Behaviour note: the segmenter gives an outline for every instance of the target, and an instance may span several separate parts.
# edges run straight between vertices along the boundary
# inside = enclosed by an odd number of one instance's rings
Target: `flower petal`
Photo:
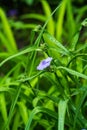
[[[51,57],[49,57],[41,61],[39,65],[37,66],[37,70],[42,70],[50,66],[50,64],[53,58]]]

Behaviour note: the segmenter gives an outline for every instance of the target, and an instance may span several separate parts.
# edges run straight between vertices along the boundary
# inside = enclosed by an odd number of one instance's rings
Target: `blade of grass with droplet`
[[[66,55],[69,55],[70,54],[68,50],[66,49],[68,48],[66,48],[58,41],[51,35],[48,33],[43,33],[43,37],[45,42],[51,47],[56,47],[62,49],[64,52],[65,50]]]
[[[83,78],[83,79],[87,79],[87,76],[86,75],[76,71],[68,68],[67,67],[59,66],[61,67],[57,67],[57,69],[62,69],[66,71],[72,75]]]

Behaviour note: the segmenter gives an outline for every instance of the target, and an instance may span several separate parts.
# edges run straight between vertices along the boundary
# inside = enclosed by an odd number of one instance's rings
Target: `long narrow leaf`
[[[7,58],[0,63],[0,67],[5,63],[10,60],[14,58],[27,53],[33,51],[38,50],[36,51],[40,51],[41,50],[35,47],[31,47],[29,48],[24,50],[13,55]]]
[[[4,12],[0,7],[0,16],[2,21],[3,27],[3,29],[7,38],[9,41],[10,47],[13,51],[14,53],[17,52],[17,46],[14,38],[10,27],[8,21]]]
[[[47,18],[51,15],[51,9],[47,1],[45,0],[41,0],[41,3]],[[54,35],[54,23],[52,15],[48,22],[47,27],[49,33],[53,35]]]
[[[54,112],[46,108],[42,107],[41,107],[37,106],[39,107],[34,108],[29,117],[27,124],[25,128],[25,130],[29,130],[30,128],[31,123],[34,117],[37,113],[43,112],[49,115],[53,118],[57,119],[57,114]]]
[[[64,130],[64,124],[65,116],[67,105],[67,100],[64,101],[62,100],[61,99],[58,105],[58,111],[59,115],[58,118],[59,116],[58,121],[58,130]]]
[[[19,86],[18,87],[15,93],[12,104],[10,110],[7,122],[5,123],[4,130],[6,130],[8,127],[10,122],[13,115],[13,112],[18,99],[19,95],[21,91],[21,85]]]
[[[57,69],[62,69],[75,76],[80,77],[84,79],[87,79],[87,76],[86,75],[76,71],[68,68],[67,67],[59,66],[61,67],[57,67]]]

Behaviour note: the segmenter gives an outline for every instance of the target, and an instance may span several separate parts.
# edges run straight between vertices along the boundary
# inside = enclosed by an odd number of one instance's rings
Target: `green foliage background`
[[[36,8],[34,10],[23,14],[10,16],[6,17],[6,11],[1,5],[0,10],[0,130],[54,130],[80,130],[83,128],[87,129],[87,118],[86,114],[87,108],[87,55],[87,20],[86,16],[87,8],[84,1],[77,1],[65,0],[52,2],[44,0],[41,0],[34,3],[40,7],[40,10]],[[52,57],[53,59],[49,67],[41,71],[39,71],[36,69],[41,60],[48,57]],[[23,2],[26,3],[29,8],[30,6],[33,10],[34,1],[27,0]],[[17,5],[18,1],[15,1]],[[38,10],[38,13],[34,12]],[[21,44],[23,40],[23,45]]]

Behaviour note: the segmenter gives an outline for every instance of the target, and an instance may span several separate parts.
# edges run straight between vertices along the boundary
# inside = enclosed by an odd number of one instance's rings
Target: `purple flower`
[[[37,70],[42,70],[50,66],[50,64],[53,58],[51,57],[49,57],[41,61],[39,65],[37,66]]]

